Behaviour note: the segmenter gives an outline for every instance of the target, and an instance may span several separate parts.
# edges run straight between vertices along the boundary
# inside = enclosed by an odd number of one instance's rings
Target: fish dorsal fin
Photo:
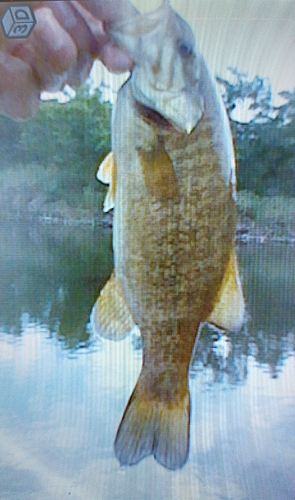
[[[122,340],[135,326],[130,310],[125,300],[121,286],[118,280],[113,273],[101,292],[96,302],[93,307],[91,315],[91,324],[96,334],[108,340]]]
[[[211,323],[223,329],[235,332],[239,330],[243,325],[245,313],[245,307],[242,289],[239,274],[236,254],[233,248],[230,258],[222,283],[222,285],[218,294],[213,310],[207,319],[207,323]]]
[[[115,158],[113,152],[110,152],[103,161],[100,165],[96,176],[98,180],[105,184],[109,184],[109,188],[105,199],[103,208],[104,212],[107,212],[113,208],[114,208],[115,204],[116,183],[117,177],[117,170]]]

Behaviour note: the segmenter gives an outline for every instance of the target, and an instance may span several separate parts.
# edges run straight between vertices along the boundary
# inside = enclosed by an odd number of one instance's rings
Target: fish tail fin
[[[139,389],[139,383],[137,383],[126,408],[119,427],[117,433],[114,446],[116,455],[121,465],[134,465],[147,456],[152,455],[160,464],[169,469],[173,470],[181,468],[185,463],[188,457],[189,443],[190,400],[188,388],[182,392],[184,393],[174,401],[159,401],[159,399],[146,399],[143,391]]]

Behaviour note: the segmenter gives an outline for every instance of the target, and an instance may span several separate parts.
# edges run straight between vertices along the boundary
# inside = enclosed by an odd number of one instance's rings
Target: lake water
[[[295,336],[295,247],[275,245],[245,246],[238,248],[249,317],[248,325],[240,334],[223,336],[205,327],[196,350],[191,368],[190,387],[192,404],[190,454],[187,464],[179,471],[167,471],[150,457],[130,468],[121,469],[113,453],[113,441],[123,410],[140,371],[141,361],[140,344],[135,334],[118,343],[93,338],[89,326],[89,314],[98,293],[112,270],[111,235],[109,230],[44,226],[29,226],[1,223],[0,235],[0,500],[151,500],[294,500],[295,494],[295,376],[294,350]]]

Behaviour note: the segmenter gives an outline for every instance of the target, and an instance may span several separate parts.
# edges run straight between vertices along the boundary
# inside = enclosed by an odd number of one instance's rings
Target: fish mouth
[[[139,102],[139,101],[135,100],[135,105],[138,112],[143,118],[146,121],[151,122],[162,128],[167,129],[172,129],[173,127],[172,123],[169,122],[164,116],[154,109]]]
[[[181,134],[189,135],[196,127],[203,115],[204,111],[204,105],[203,98],[194,92],[190,91],[174,92],[169,91],[165,92],[156,92],[150,89],[146,92],[131,80],[131,85],[133,97],[138,112],[146,121],[164,129],[173,129]]]
[[[196,123],[186,123],[184,128],[180,127],[177,123],[172,122],[165,117],[158,111],[153,108],[143,104],[136,100],[135,99],[135,104],[137,111],[143,118],[146,122],[151,123],[166,130],[173,129],[181,134],[185,133],[188,135],[193,131],[196,126]]]

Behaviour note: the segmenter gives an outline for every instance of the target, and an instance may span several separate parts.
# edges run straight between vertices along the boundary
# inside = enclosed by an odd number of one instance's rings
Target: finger
[[[102,22],[94,17],[82,6],[76,6],[74,2],[50,2],[50,6],[59,23],[65,27],[73,40],[77,47],[77,61],[71,66],[67,72],[67,83],[74,86],[78,86],[84,82],[89,75],[94,59],[100,52],[101,48],[108,40],[103,28]],[[86,2],[83,3],[85,7]]]
[[[124,19],[128,19],[133,16],[138,12],[129,0],[87,0],[87,2],[81,2],[72,0],[71,3],[83,5],[93,16],[102,21],[106,23],[109,23],[122,20]]]
[[[39,88],[33,76],[32,70],[28,64],[4,52],[0,52],[0,113],[15,119],[26,119],[37,111],[41,103],[39,96]]]
[[[43,3],[48,5],[52,11],[54,16],[60,25],[63,26],[72,39],[79,51],[79,53],[87,52],[91,54],[97,52],[98,42],[93,35],[86,21],[79,13],[71,1],[51,1]],[[83,3],[87,5],[87,2]],[[101,30],[103,32],[102,27]]]
[[[76,64],[69,69],[66,76],[66,82],[73,87],[77,87],[81,85],[88,77],[92,67],[93,63],[93,58],[88,53],[84,52],[83,54],[79,54],[78,60],[77,60]]]
[[[104,15],[109,22],[111,16],[107,16],[108,10],[110,9],[109,5],[114,3],[110,0],[110,4],[108,4],[108,9],[102,10],[102,5],[105,3],[98,1],[93,3],[91,0],[86,3],[85,1],[81,6],[81,2],[71,1],[72,6],[74,7],[78,15],[85,21],[97,43],[96,52],[93,56],[101,60],[106,67],[111,71],[117,73],[121,73],[129,70],[133,67],[134,63],[128,54],[122,49],[112,42],[109,36],[104,29],[104,24],[91,14],[89,7],[99,7],[98,9],[92,8],[93,14],[101,16],[102,20]],[[122,6],[122,0],[118,1],[118,7]],[[132,11],[134,16],[134,9],[128,1],[128,5],[132,7]],[[112,20],[114,17],[114,13],[112,13]]]
[[[111,42],[108,42],[102,49],[100,53],[100,59],[102,63],[106,66],[109,71],[115,73],[120,73],[132,70],[134,63],[133,61],[126,52],[119,48],[118,46]]]
[[[77,49],[71,37],[62,27],[58,22],[49,8],[42,7],[36,10],[35,14],[37,21],[35,28],[30,37],[23,41],[11,41],[10,45],[7,44],[7,50],[14,56],[19,58],[31,66],[34,76],[39,82],[41,89],[52,87],[56,87],[57,81],[64,78],[64,73],[77,62]]]

